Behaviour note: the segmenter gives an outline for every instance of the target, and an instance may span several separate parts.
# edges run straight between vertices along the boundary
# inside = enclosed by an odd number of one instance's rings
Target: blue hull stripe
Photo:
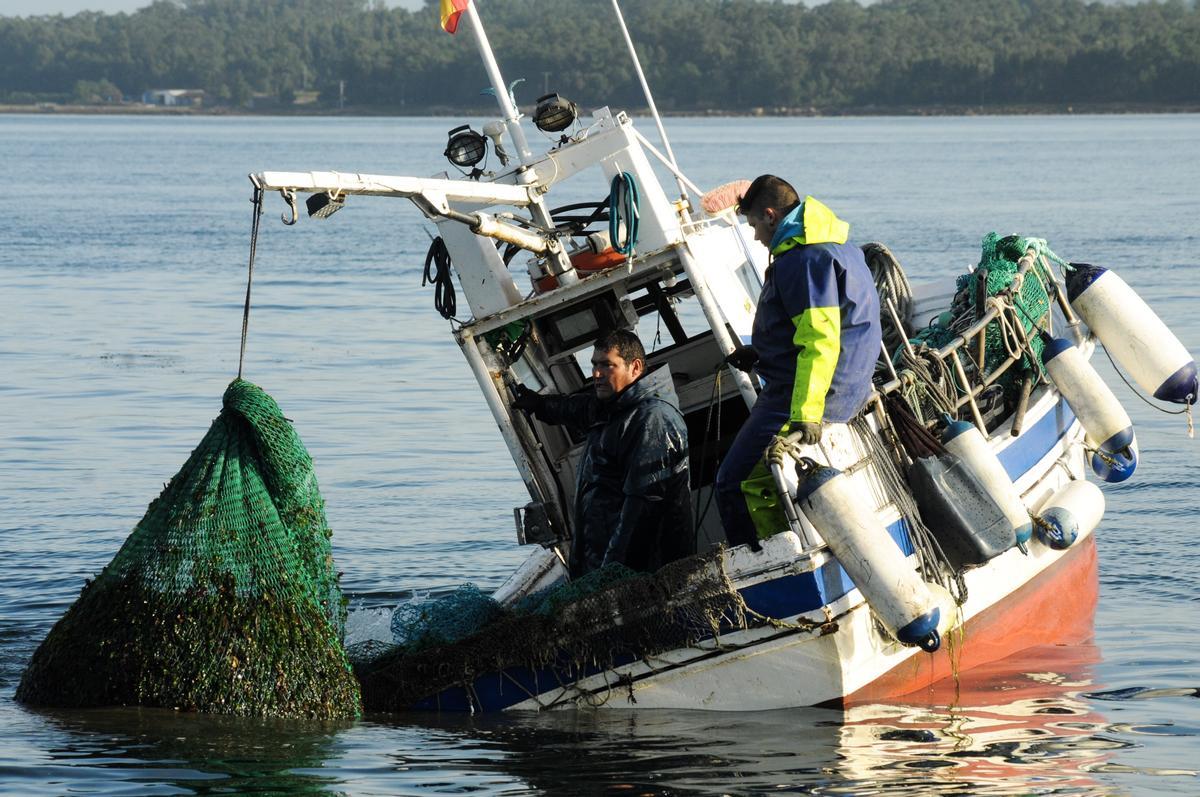
[[[1011,480],[1015,481],[1036,465],[1057,443],[1066,433],[1076,418],[1065,401],[1060,398],[1058,404],[1030,427],[1025,430],[998,454],[999,458]]]

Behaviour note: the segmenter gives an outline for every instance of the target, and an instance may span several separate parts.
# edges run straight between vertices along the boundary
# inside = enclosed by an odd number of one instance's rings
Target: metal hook
[[[288,226],[295,225],[298,221],[298,211],[295,192],[291,190],[281,189],[280,194],[291,210],[291,219],[289,220],[287,213],[281,214],[281,219],[284,224]]]

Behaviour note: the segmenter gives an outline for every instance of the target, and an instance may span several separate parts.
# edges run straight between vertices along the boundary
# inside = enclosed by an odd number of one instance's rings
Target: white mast
[[[686,203],[687,201],[687,190],[679,175],[678,165],[644,73],[642,68],[625,21],[617,0],[612,0],[612,4],[618,20],[646,99],[659,133],[682,199]]]
[[[516,148],[519,160],[524,167],[530,165],[533,157],[519,122],[520,114],[513,102],[499,69],[482,23],[475,9],[475,2],[471,0],[462,14],[470,20],[480,55],[504,117],[506,128]]]
[[[470,0],[462,13],[469,19],[474,33],[478,49],[504,117],[504,123],[517,152],[521,167],[517,171],[517,179],[527,185],[536,182],[536,176],[533,169],[528,168],[534,160],[520,123],[520,114],[515,105],[499,69],[482,23],[476,10],[474,0]],[[578,277],[561,245],[552,237],[549,241],[548,261],[553,264],[553,272],[562,286],[578,281]],[[540,196],[529,206],[534,222],[546,230],[554,230],[554,224]]]

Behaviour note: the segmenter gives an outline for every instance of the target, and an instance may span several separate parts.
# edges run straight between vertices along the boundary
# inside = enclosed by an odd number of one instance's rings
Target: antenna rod
[[[531,185],[537,182],[536,171],[530,167],[534,160],[520,123],[520,115],[500,72],[481,20],[475,8],[475,2],[470,0],[463,13],[470,21],[478,49],[504,117],[504,124],[514,145],[522,168],[516,169],[516,181],[526,185]],[[548,241],[547,258],[552,264],[551,272],[556,276],[560,285],[574,284],[579,279],[564,249],[557,239],[552,237]],[[540,194],[530,203],[530,212],[534,222],[544,229],[554,229],[555,225]]]
[[[519,121],[519,113],[509,93],[509,87],[505,84],[483,26],[472,1],[468,3],[463,13],[470,21],[479,52],[503,115],[507,130],[516,148],[519,160],[523,166],[529,166],[532,161],[532,155]]]
[[[669,160],[680,192],[681,199],[687,204],[687,192],[684,184],[678,175],[678,165],[644,73],[624,18],[617,0],[612,0],[612,4],[630,53],[634,66]]]

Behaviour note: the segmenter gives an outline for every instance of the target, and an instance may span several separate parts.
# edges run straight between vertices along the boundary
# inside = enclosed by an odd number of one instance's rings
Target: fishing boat
[[[425,269],[468,367],[529,492],[515,511],[518,541],[532,553],[490,599],[509,608],[566,581],[573,526],[574,477],[584,442],[512,409],[514,386],[566,394],[590,389],[581,358],[603,330],[664,328],[671,342],[647,354],[647,375],[674,390],[688,427],[699,556],[675,564],[637,601],[621,599],[621,583],[591,594],[586,631],[527,658],[496,656],[476,637],[471,660],[439,649],[409,672],[443,674],[417,686],[378,667],[363,679],[366,708],[488,711],[579,706],[748,710],[811,705],[844,706],[913,694],[951,676],[1039,645],[1072,645],[1089,639],[1098,592],[1096,539],[1105,497],[1090,477],[1116,482],[1132,477],[1139,457],[1130,418],[1088,361],[1101,343],[1146,391],[1189,408],[1196,395],[1196,367],[1187,351],[1125,283],[1112,271],[1062,262],[1040,238],[992,236],[984,242],[1005,272],[984,268],[911,288],[900,266],[882,244],[868,250],[882,300],[885,335],[872,399],[854,422],[829,425],[815,446],[778,439],[767,452],[784,520],[759,549],[728,545],[717,512],[708,512],[716,467],[760,390],[756,378],[726,365],[726,357],[748,339],[769,256],[736,214],[737,186],[705,190],[690,181],[677,163],[615,0],[613,4],[661,138],[656,148],[619,109],[600,108],[584,119],[570,100],[549,93],[526,120],[501,74],[474,4],[459,9],[478,45],[501,115],[478,132],[465,125],[449,131],[444,153],[462,176],[430,178],[322,171],[254,172],[255,239],[266,196],[282,195],[288,225],[298,222],[300,196],[312,218],[327,218],[347,203],[374,197],[409,200],[438,230]],[[523,129],[530,122],[549,134],[547,150],[535,153]],[[480,167],[489,150],[501,164],[494,172]],[[562,619],[539,626],[541,644]],[[562,197],[593,196],[591,202],[555,202]]]

